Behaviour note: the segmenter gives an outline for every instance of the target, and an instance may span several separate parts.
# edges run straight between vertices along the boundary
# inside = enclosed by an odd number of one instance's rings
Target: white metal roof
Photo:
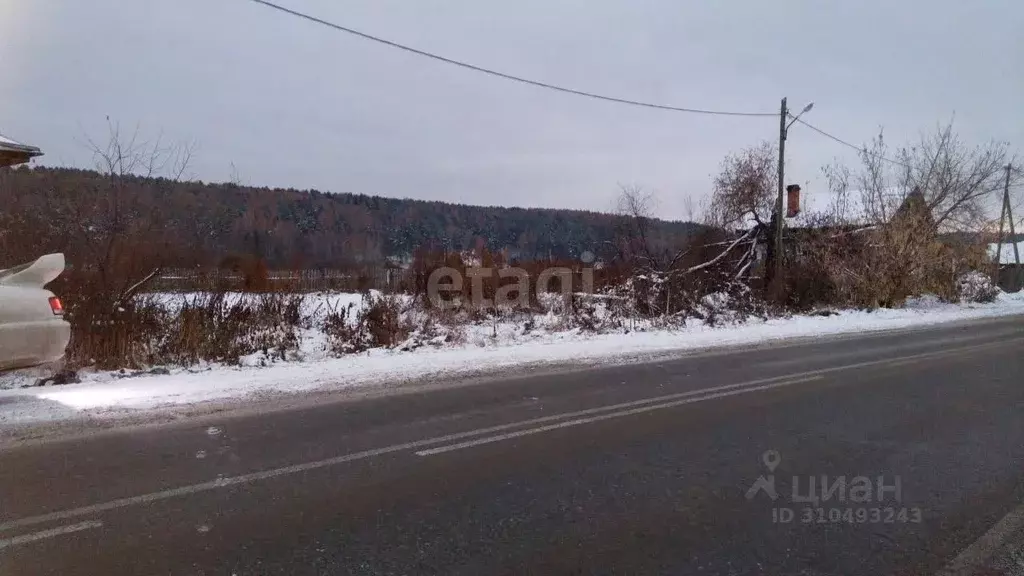
[[[0,133],[0,148],[19,151],[30,152],[40,152],[39,148],[21,143],[5,136]]]
[[[1013,243],[1004,243],[1002,247],[1000,255],[1000,264],[1015,264],[1014,246]],[[996,256],[999,244],[993,243],[988,246],[989,257],[994,260]],[[1024,241],[1016,243],[1020,254],[1022,263],[1024,263]]]

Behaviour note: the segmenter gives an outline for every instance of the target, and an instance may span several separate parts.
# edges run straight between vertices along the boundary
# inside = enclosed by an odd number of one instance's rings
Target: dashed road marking
[[[0,540],[0,550],[24,544],[90,529],[99,528],[103,526],[102,522],[98,520],[91,520],[72,525],[59,527],[51,529],[23,535],[15,536],[11,538]]]
[[[215,480],[69,509],[15,519],[0,523],[0,532],[31,526],[77,518],[126,507],[151,503],[310,471],[393,453],[446,444],[435,450],[423,450],[417,453],[423,456],[494,441],[636,413],[749,392],[818,379],[827,374],[859,368],[879,367],[939,356],[948,357],[982,349],[1015,344],[1022,339],[1012,339],[1002,342],[935,351],[907,356],[866,361],[734,384],[689,391],[541,417],[383,447],[325,459],[229,477],[219,477]],[[471,443],[451,444],[465,439],[493,435]],[[509,434],[492,435],[530,426],[536,427]],[[597,419],[589,416],[607,413]],[[219,428],[211,427],[218,434],[222,433]]]

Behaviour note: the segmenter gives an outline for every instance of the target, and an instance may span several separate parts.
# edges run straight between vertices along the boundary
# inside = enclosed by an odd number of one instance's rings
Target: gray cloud
[[[200,143],[192,172],[203,180],[227,180],[233,163],[247,183],[492,204],[612,209],[617,183],[636,183],[658,191],[664,217],[684,217],[683,198],[705,196],[721,158],[729,151],[777,136],[777,120],[697,116],[630,108],[517,85],[402,53],[289,17],[244,0],[115,1],[35,0],[0,4],[0,131],[44,149],[47,164],[89,165],[82,135],[102,136],[107,115],[148,134]],[[817,102],[807,120],[859,144],[883,126],[890,141],[906,140],[955,114],[959,131],[968,139],[1024,140],[1024,119],[1018,102],[1024,86],[1024,5],[1008,1],[963,2],[950,0],[831,2],[810,1],[701,3],[660,0],[478,2],[469,0],[282,0],[286,5],[390,39],[515,74],[595,92],[690,107],[774,111],[784,94],[794,106]],[[853,161],[852,152],[796,125],[788,143],[788,173],[810,191],[823,186],[819,167],[835,157]]]

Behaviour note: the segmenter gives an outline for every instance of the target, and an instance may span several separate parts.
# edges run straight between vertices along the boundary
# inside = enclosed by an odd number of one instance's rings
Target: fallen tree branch
[[[750,247],[747,252],[741,260],[738,266],[739,268],[734,278],[736,280],[740,280],[744,275],[756,261],[756,254],[757,242],[751,242]]]
[[[720,254],[714,258],[708,261],[689,268],[681,272],[684,274],[691,274],[714,265],[718,263],[736,247],[740,245],[743,241],[748,240],[754,237],[757,227],[755,227],[736,240]]]
[[[115,300],[114,304],[115,308],[131,298],[147,284],[153,280],[161,271],[161,267],[157,267],[151,271],[148,275],[128,288]]]

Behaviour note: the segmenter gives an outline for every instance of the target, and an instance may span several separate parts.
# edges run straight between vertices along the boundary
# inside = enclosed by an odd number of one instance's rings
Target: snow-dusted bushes
[[[413,329],[409,320],[404,313],[404,304],[400,297],[393,295],[386,295],[375,292],[365,292],[362,297],[362,302],[358,309],[352,301],[346,306],[328,310],[321,324],[322,329],[327,337],[329,350],[337,354],[344,354],[361,352],[371,348],[390,348],[405,340]]]
[[[104,369],[135,369],[158,365],[191,365],[203,362],[239,364],[244,357],[257,354],[268,359],[290,359],[295,357],[300,345],[300,331],[311,328],[311,322],[303,310],[305,297],[299,294],[273,293],[247,295],[216,292],[166,296],[146,294],[133,297],[107,313],[75,314],[68,319],[78,325],[69,348],[68,367],[74,369],[89,366]]]
[[[700,319],[707,325],[714,326],[725,324],[734,324],[746,322],[752,318],[765,319],[775,314],[773,308],[750,287],[740,282],[732,282],[722,286],[721,290],[704,295],[690,308],[690,315]]]
[[[974,270],[963,274],[957,279],[957,292],[959,301],[973,303],[989,303],[995,301],[1000,291],[989,276],[978,271]]]
[[[465,339],[465,327],[455,315],[440,314],[435,311],[425,311],[418,313],[410,314],[410,324],[412,329],[405,341],[398,345],[397,349],[404,351],[412,351],[422,347],[438,347],[462,343]]]
[[[148,364],[192,364],[202,361],[209,361],[236,364],[245,356],[261,354],[268,359],[291,359],[299,349],[300,329],[311,327],[303,312],[304,295],[268,293],[231,297],[225,293],[187,295],[174,306],[166,306],[163,313],[167,319],[160,336],[154,342]]]

